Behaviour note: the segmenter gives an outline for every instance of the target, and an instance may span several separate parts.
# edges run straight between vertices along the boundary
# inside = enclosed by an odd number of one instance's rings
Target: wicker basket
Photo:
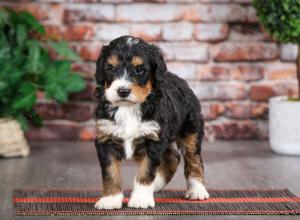
[[[24,133],[19,124],[16,120],[9,118],[1,118],[0,121],[0,156],[5,157],[15,157],[20,156],[25,157],[29,155],[29,147],[26,140],[24,136]]]

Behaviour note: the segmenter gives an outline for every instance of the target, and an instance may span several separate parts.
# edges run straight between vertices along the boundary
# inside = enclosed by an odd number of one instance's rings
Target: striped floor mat
[[[298,198],[287,189],[277,190],[209,190],[210,198],[204,201],[197,201],[185,200],[184,195],[185,191],[179,190],[167,190],[155,194],[155,200],[156,204],[155,208],[143,209],[135,209],[127,207],[128,197],[131,193],[125,190],[125,195],[123,208],[118,210],[98,210],[94,208],[94,204],[98,199],[101,191],[93,190],[65,189],[16,189],[14,192],[14,206],[16,215],[300,215],[300,198]]]

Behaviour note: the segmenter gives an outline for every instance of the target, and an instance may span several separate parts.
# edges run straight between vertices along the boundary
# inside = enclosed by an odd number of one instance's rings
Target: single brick
[[[296,79],[296,64],[294,63],[274,63],[276,64],[271,64],[266,66],[266,74],[268,79],[273,80],[281,80]]]
[[[231,62],[238,61],[252,61],[269,60],[273,60],[277,58],[278,56],[278,52],[279,52],[276,44],[274,43],[247,42],[242,43],[238,42],[240,43],[222,43],[214,46],[212,50],[212,56],[215,61],[227,61]]]
[[[192,39],[193,31],[193,25],[190,23],[184,22],[180,22],[178,23],[171,23],[163,25],[162,34],[162,39],[168,41],[181,41],[190,40]]]
[[[94,26],[90,24],[78,24],[74,25],[63,26],[55,25],[47,25],[45,26],[47,35],[52,38],[57,39],[55,40],[60,40],[64,39],[70,41],[78,41],[89,40],[93,39],[94,35]]]
[[[142,3],[138,4],[116,5],[116,20],[119,22],[125,22],[123,21],[132,22],[162,22],[179,20],[181,16],[181,6],[179,5],[167,4],[157,4],[145,3]]]
[[[232,79],[231,78],[230,67],[226,66],[218,65],[202,65],[198,67],[197,72],[197,77],[199,80],[208,81],[228,80]]]
[[[276,94],[272,85],[262,84],[259,84],[255,85],[251,85],[250,90],[250,96],[251,100],[260,101],[266,101],[271,97],[276,95]]]
[[[229,28],[227,24],[216,23],[210,24],[200,23],[202,24],[199,24],[195,25],[195,38],[200,41],[218,41],[223,40],[227,38],[229,32]]]
[[[203,4],[199,5],[191,5],[183,8],[182,14],[182,18],[185,20],[194,21],[215,22],[238,22],[245,21],[246,19],[246,9],[243,7],[237,4]]]
[[[173,60],[183,61],[208,62],[208,47],[206,44],[188,43],[161,43],[157,45],[160,46],[163,51],[165,55],[165,59],[169,61],[175,61]]]
[[[244,84],[232,82],[224,82],[216,84],[215,82],[211,83],[212,82],[205,82],[193,81],[188,83],[200,101],[201,100],[241,100],[246,98],[247,97],[247,93]]]
[[[168,70],[173,73],[184,79],[195,79],[196,77],[195,64],[191,63],[174,62],[171,62],[167,63]]]
[[[114,6],[105,4],[69,4],[64,11],[64,18],[63,18],[65,22],[84,21],[113,21],[114,19]]]
[[[129,28],[127,25],[115,24],[105,24],[98,26],[96,30],[96,38],[99,40],[103,41],[108,42],[123,35],[129,35]]]
[[[222,103],[214,102],[201,102],[201,111],[203,115],[205,120],[213,120],[217,118],[223,114],[225,109],[223,104]]]
[[[245,81],[255,81],[263,79],[265,74],[265,70],[263,66],[254,64],[239,64],[237,65],[232,67],[232,75],[233,79]]]
[[[225,104],[226,108],[225,115],[230,118],[237,119],[255,119],[259,118],[263,119],[267,119],[268,113],[268,104],[266,103],[260,103],[242,102],[229,102]]]
[[[284,96],[282,95],[289,96],[295,96],[297,93],[298,89],[297,82],[295,81],[278,81],[280,82],[272,83],[263,83],[251,85],[250,90],[250,96],[251,100],[260,101],[268,101],[270,97],[277,96]]]
[[[296,97],[296,96],[298,93],[298,84],[296,80],[288,81],[279,81],[274,84],[274,89],[277,96],[283,96]]]

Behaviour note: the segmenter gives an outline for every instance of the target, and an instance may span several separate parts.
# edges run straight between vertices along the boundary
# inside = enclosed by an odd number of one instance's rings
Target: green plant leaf
[[[0,92],[1,92],[7,88],[7,83],[3,82],[5,81],[0,81]]]
[[[66,102],[67,100],[67,93],[64,87],[59,86],[58,84],[53,83],[51,84],[46,86],[45,92],[46,94],[46,98],[49,99],[53,98],[54,99],[59,102]]]
[[[14,110],[23,109],[26,111],[28,111],[32,109],[36,101],[36,90],[34,86],[27,82],[25,82],[21,84],[20,90],[20,94],[14,101],[13,108]]]
[[[67,61],[56,61],[55,64],[56,72],[59,78],[60,77],[66,77],[68,74],[70,70],[71,66],[71,62]]]
[[[36,95],[37,89],[45,92],[46,98],[53,99],[58,102],[67,102],[68,96],[71,92],[79,91],[85,87],[84,80],[71,70],[71,60],[79,60],[79,58],[68,46],[67,42],[56,42],[50,41],[44,34],[44,28],[32,15],[27,12],[16,12],[11,9],[0,9],[0,63],[2,64],[0,70],[0,117],[12,117],[18,120],[24,129],[27,127],[27,118],[31,119],[37,124],[41,124],[41,119],[33,109],[37,99]],[[56,60],[50,56],[49,48],[58,54],[60,60]],[[38,37],[42,34],[43,38]]]
[[[66,85],[66,90],[70,92],[78,92],[84,89],[85,87],[85,83],[83,79],[78,75],[74,74],[70,74],[69,78],[68,79],[68,83]]]
[[[26,116],[27,118],[32,120],[35,124],[35,125],[40,126],[42,125],[42,119],[33,108],[31,111],[26,113]]]
[[[49,42],[51,47],[57,54],[66,59],[73,61],[79,61],[80,59],[80,58],[73,50],[69,48],[68,44],[64,41],[58,42],[51,41]]]
[[[253,3],[256,9],[257,14],[261,23],[263,24],[265,28],[272,36],[276,38],[280,41],[284,43],[288,42],[293,43],[300,44],[300,1],[298,0],[254,0]]]
[[[23,114],[19,114],[14,117],[17,121],[18,121],[20,125],[23,130],[27,130],[28,128],[28,122],[26,118]]]
[[[26,38],[27,38],[26,27],[23,25],[17,25],[16,27],[16,31],[17,43],[19,44],[23,44]]]
[[[9,22],[9,13],[4,9],[0,9],[0,27],[3,26]]]
[[[28,60],[27,65],[29,73],[30,72],[36,72],[38,71],[39,63],[40,53],[41,48],[38,42],[36,41],[30,41],[28,42],[29,46],[28,50],[29,48]]]
[[[33,31],[36,31],[41,34],[45,34],[45,30],[44,28],[36,18],[29,13],[24,11],[23,11],[18,14],[19,18],[28,24],[27,31],[29,33]]]

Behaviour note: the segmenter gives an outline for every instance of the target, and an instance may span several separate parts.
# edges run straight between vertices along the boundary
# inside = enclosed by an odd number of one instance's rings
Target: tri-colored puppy
[[[183,155],[184,161],[184,171],[187,182],[187,188],[186,197],[190,199],[207,199],[209,195],[203,185],[204,175],[201,153],[201,143],[204,132],[203,128],[204,124],[197,98],[184,80],[167,71],[167,68],[159,48],[145,42],[141,39],[129,36],[124,36],[113,40],[109,45],[104,46],[97,62],[96,79],[98,85],[96,92],[98,103],[96,114],[97,121],[96,125],[97,129],[96,149],[102,170],[103,186],[103,195],[95,205],[96,209],[114,209],[121,208],[123,196],[122,190],[120,169],[121,159],[134,159],[139,166],[138,171],[135,177],[131,197],[128,203],[128,207],[141,208],[155,207],[153,193],[162,189],[172,179],[180,160],[180,151]]]

